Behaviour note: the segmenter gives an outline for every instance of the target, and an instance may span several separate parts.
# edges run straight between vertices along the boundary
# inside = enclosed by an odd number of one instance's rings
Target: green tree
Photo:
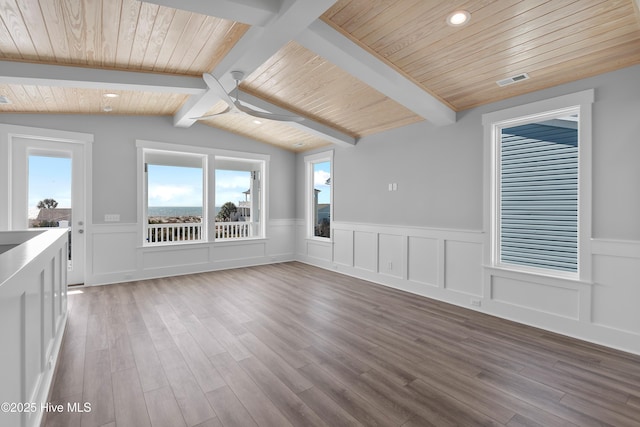
[[[237,208],[235,204],[231,202],[227,202],[222,205],[218,214],[216,217],[216,221],[230,221],[232,217],[233,214],[237,212]]]
[[[58,202],[54,199],[50,198],[48,198],[38,202],[37,207],[39,209],[53,209],[57,207],[58,206]]]

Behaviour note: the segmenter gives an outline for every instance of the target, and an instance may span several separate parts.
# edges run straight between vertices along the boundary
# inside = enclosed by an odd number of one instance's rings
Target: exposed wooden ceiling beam
[[[303,32],[295,39],[299,44],[321,56],[385,95],[408,108],[435,125],[448,125],[456,122],[456,112],[394,69],[322,21],[316,20]]]
[[[176,9],[180,9],[205,15],[241,22],[246,24],[262,26],[268,23],[277,13],[281,6],[281,0],[214,0],[210,1],[194,0],[144,0],[148,2]]]
[[[198,77],[179,76],[141,72],[100,69],[44,64],[4,61],[0,61],[0,83],[5,84],[31,85],[108,90],[125,90],[198,95],[205,93],[207,88],[202,79]]]
[[[334,4],[336,0],[284,0],[278,13],[264,26],[255,25],[250,28],[212,72],[219,80],[229,94],[233,89],[235,84],[229,71],[240,70],[249,75],[279,50],[283,46],[302,32],[325,11]],[[202,116],[219,100],[209,91],[204,94],[191,97],[174,116],[174,125],[180,127],[188,127],[195,123],[194,117]],[[296,125],[307,131],[340,144],[355,144],[355,139],[315,122],[307,120]],[[295,114],[256,98],[256,102],[262,105],[262,109],[271,112],[279,111],[283,114]],[[181,8],[181,3],[174,6]]]

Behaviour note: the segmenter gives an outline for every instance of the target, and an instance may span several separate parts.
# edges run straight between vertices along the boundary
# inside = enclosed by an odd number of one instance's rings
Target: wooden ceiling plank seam
[[[474,79],[481,80],[486,78],[494,81],[519,72],[529,72],[527,60],[539,62],[543,57],[561,58],[565,53],[588,50],[592,47],[593,43],[599,43],[600,41],[616,39],[629,33],[638,32],[629,29],[628,26],[620,25],[620,21],[628,20],[628,16],[623,16],[617,19],[606,19],[606,23],[595,26],[595,33],[588,30],[579,31],[575,29],[559,35],[558,39],[544,43],[540,40],[531,43],[531,48],[523,52],[514,51],[515,47],[509,51],[502,62],[498,57],[494,62],[483,61],[474,65],[472,69],[468,68],[464,73],[457,73],[457,82],[452,82],[447,86],[442,86],[443,82],[438,83],[435,79],[425,82],[436,90],[447,90],[451,87],[460,86],[461,82],[465,84],[473,83]],[[589,39],[589,45],[585,47],[585,39]],[[584,32],[589,33],[588,38],[585,38]],[[612,45],[616,44],[615,40]]]
[[[185,50],[185,54],[182,59],[181,62],[186,70],[193,69],[192,66],[196,59],[203,54],[204,49],[209,40],[213,40],[213,36],[217,27],[223,23],[222,21],[211,17],[206,17],[199,28],[194,34],[193,38],[189,45],[189,49]],[[208,70],[202,70],[202,72],[206,72]]]
[[[361,3],[365,3],[366,7],[364,9],[361,5],[359,8],[357,3],[353,5],[351,16],[341,24],[339,24],[345,31],[351,34],[364,26],[373,19],[383,14],[384,11],[395,6],[397,2],[389,1],[379,1],[371,2],[361,1]],[[346,15],[348,11],[344,11]]]
[[[544,33],[553,33],[557,30],[562,28],[563,18],[557,13],[551,13],[552,17],[541,16],[528,22],[529,26],[523,24],[512,32],[510,38],[506,39],[498,36],[486,39],[481,43],[470,45],[467,49],[476,51],[485,50],[490,50],[492,54],[501,55],[503,51],[516,47],[524,42],[528,42],[536,39],[535,32],[536,29],[545,28],[550,29]],[[450,73],[456,65],[471,64],[475,67],[477,58],[475,55],[471,55],[457,54],[453,52],[449,56],[450,60],[441,60],[435,57],[432,59],[436,62],[436,67],[429,67],[425,74],[437,76],[441,76],[445,73]],[[425,80],[423,76],[416,75],[416,78],[424,84],[429,85],[428,80]],[[575,15],[586,13],[583,9],[575,13]],[[591,12],[587,11],[585,17],[592,17]]]
[[[451,12],[451,6],[447,1],[439,4],[434,8],[425,9],[427,8],[416,7],[399,11],[398,15],[387,20],[382,26],[380,22],[377,22],[378,25],[372,25],[369,34],[361,37],[355,34],[361,41],[375,51],[379,52],[384,45],[388,43],[388,34],[393,34],[395,39],[401,39],[410,35],[417,36],[423,34],[427,36],[440,34],[439,30],[449,30],[444,18]],[[476,12],[463,4],[459,8],[467,10],[471,13]]]
[[[159,72],[167,72],[171,58],[178,45],[178,42],[191,17],[191,13],[183,10],[176,10],[164,40],[162,48],[160,51],[155,63],[154,71]]]
[[[357,14],[342,27],[355,38],[362,41],[363,44],[369,45],[366,40],[370,38],[377,38],[377,34],[383,26],[379,21],[381,17],[387,22],[396,20],[401,15],[410,10],[414,11],[424,4],[424,0],[405,0],[400,2],[394,2],[388,5],[381,3],[379,8],[371,4],[366,12]],[[352,25],[357,22],[357,26]]]
[[[448,36],[435,40],[421,40],[394,54],[386,54],[386,58],[411,73],[424,58],[428,58],[430,65],[447,64],[451,59],[466,55],[470,52],[485,50],[498,40],[511,39],[511,33],[527,23],[535,16],[533,11],[543,11],[548,7],[559,9],[561,3],[548,0],[543,3],[529,2],[525,1],[512,4],[508,8],[494,14],[493,19],[500,20],[503,16],[505,20],[499,25],[494,25],[487,28],[487,20],[477,16],[467,27],[456,29],[450,29]],[[510,35],[502,38],[501,35]]]
[[[61,1],[62,10],[64,18],[66,33],[69,49],[69,56],[72,62],[84,65],[88,65],[84,52],[87,50],[85,27],[82,10],[83,8],[83,2],[79,1]]]
[[[602,34],[605,39],[596,41],[590,40],[589,47],[589,52],[585,52],[585,47],[582,40],[568,44],[564,43],[556,48],[548,49],[536,55],[528,57],[518,61],[514,61],[506,66],[503,70],[503,75],[512,75],[513,73],[522,72],[516,70],[525,70],[532,75],[537,71],[552,66],[557,69],[560,68],[554,66],[560,58],[564,61],[587,55],[592,55],[597,51],[603,52],[605,49],[614,48],[617,44],[622,43],[627,39],[636,40],[640,39],[640,34],[636,31],[631,31],[622,27]],[[478,77],[480,81],[485,80],[495,82],[496,72],[482,74]],[[450,89],[460,85],[452,85],[441,89],[447,91],[452,97],[457,93]],[[482,76],[487,76],[481,80]]]
[[[461,64],[455,68],[456,72],[456,77],[463,81],[469,77],[464,74],[473,75],[477,75],[479,70],[481,70],[485,64],[490,64],[496,69],[502,68],[502,60],[506,64],[515,62],[512,60],[521,56],[528,52],[529,57],[537,56],[539,51],[542,52],[546,51],[555,44],[565,45],[572,39],[577,37],[579,42],[584,36],[584,31],[576,31],[574,27],[558,26],[557,30],[546,32],[540,37],[526,40],[522,43],[518,44],[513,43],[505,49],[501,50],[495,49],[497,55],[492,57],[492,61],[487,61],[486,57],[465,66]],[[611,29],[616,29],[620,18],[624,18],[627,16],[617,10],[613,10],[608,13],[602,14],[604,23],[596,26],[596,31],[605,33]],[[437,85],[438,76],[430,80],[423,78],[423,82],[431,87]],[[440,70],[439,74],[445,73],[445,70]],[[591,15],[587,10],[586,14]],[[589,34],[590,38],[594,34]]]
[[[144,60],[146,53],[149,48],[150,41],[156,21],[159,10],[159,6],[151,3],[142,2],[141,5],[137,23],[129,61],[128,62],[128,68],[132,68],[138,70],[143,68]]]
[[[151,33],[149,37],[149,42],[142,61],[141,68],[145,70],[155,70],[157,66],[156,62],[159,54],[161,51],[168,31],[175,14],[175,9],[168,8],[160,6],[156,15]]]
[[[116,61],[114,66],[126,68],[128,66],[130,59],[139,15],[141,6],[141,2],[130,0],[123,0],[121,11],[116,54]]]
[[[175,48],[164,71],[171,73],[178,73],[185,68],[183,68],[183,60],[192,50],[192,45],[196,39],[195,35],[202,27],[207,17],[205,16],[192,13],[178,40]],[[197,40],[198,42],[202,42],[201,40]]]
[[[50,88],[53,96],[56,102],[58,107],[58,111],[63,111],[68,108],[71,103],[67,97],[67,93],[66,88],[53,86]]]
[[[14,0],[2,0],[0,3],[0,10],[2,10],[3,21],[8,31],[22,58],[29,60],[38,60],[38,54],[30,34],[23,20],[20,10]]]
[[[250,27],[245,24],[234,22],[227,30],[224,37],[225,43],[219,45],[211,55],[211,59],[204,68],[200,68],[207,72],[216,68],[227,54],[246,33]]]
[[[30,105],[32,110],[35,109],[31,100],[28,96],[23,86],[24,85],[11,85],[10,83],[9,87],[13,95],[11,97],[13,104],[16,108],[17,112],[17,106],[22,105]]]
[[[91,64],[91,66],[95,67],[100,65],[102,61],[102,19],[102,1],[94,1],[92,2],[87,2],[86,13],[87,18],[85,28],[86,40],[92,42],[88,45],[92,47],[85,52],[87,64]]]
[[[44,86],[35,87],[39,93],[42,104],[49,113],[52,113],[56,111],[58,107],[55,97],[50,87]]]
[[[58,1],[46,1],[40,2],[40,6],[48,35],[53,49],[56,60],[59,63],[69,63],[69,49],[61,3]]]
[[[354,9],[359,10],[356,4],[363,4],[370,5],[370,1],[364,0],[343,0],[335,2],[323,15],[330,19],[334,20],[342,24],[354,14],[350,11]],[[346,16],[342,21],[340,18],[340,16]]]
[[[101,42],[101,53],[100,58],[102,68],[113,67],[116,62],[116,57],[120,27],[120,18],[122,11],[122,0],[102,0],[101,5],[102,5]]]
[[[1,51],[4,58],[18,59],[22,59],[22,58],[8,30],[5,25],[0,14],[0,53]]]
[[[460,33],[459,29],[451,27],[446,24],[445,17],[452,11],[451,6],[447,1],[438,5],[437,9],[431,9],[422,14],[412,13],[408,22],[400,22],[399,27],[389,28],[385,25],[386,31],[379,31],[378,39],[369,41],[362,38],[363,43],[367,45],[386,59],[395,52],[403,50],[419,41],[448,38],[454,33]],[[487,12],[495,2],[491,0],[485,0],[481,2],[476,0],[460,6],[457,8],[467,10],[474,18],[474,23],[480,20],[485,13],[492,17],[492,12]],[[393,37],[388,36],[393,33]],[[468,27],[464,30],[469,31]]]
[[[235,23],[222,20],[216,19],[203,41],[203,44],[187,68],[193,70],[198,70],[203,73],[208,71],[214,67],[208,64],[215,64],[220,60],[219,55],[224,54],[227,46],[227,35],[229,31]]]
[[[462,28],[448,28],[446,37],[420,40],[400,51],[393,53],[384,52],[386,58],[409,72],[414,64],[427,58],[430,60],[430,64],[446,63],[448,58],[454,58],[480,49],[484,49],[501,36],[508,35],[521,25],[525,25],[537,12],[531,11],[540,11],[550,7],[560,8],[560,3],[549,0],[540,3],[536,2],[528,2],[526,0],[511,4],[507,8],[494,12],[493,15],[484,16],[493,9],[481,9],[476,17],[471,21],[469,25]],[[496,21],[501,24],[487,26],[487,24]]]
[[[569,60],[563,65],[573,70],[572,74],[560,76],[555,68],[551,67],[545,68],[532,72],[534,78],[515,85],[505,87],[506,90],[495,90],[489,82],[478,88],[477,92],[486,92],[494,94],[486,103],[534,91],[572,81],[589,77],[620,68],[619,60],[623,59],[633,65],[640,63],[640,52],[636,50],[635,56],[629,61],[628,49],[637,47],[639,40],[635,38],[620,45],[621,49],[604,48],[601,55],[597,58],[591,55],[584,55]],[[460,94],[461,100],[470,97],[473,93],[469,92]],[[486,102],[477,102],[464,107],[465,109],[484,104]]]
[[[29,31],[31,39],[33,40],[35,48],[38,54],[38,58],[42,60],[48,60],[55,59],[55,56],[42,14],[41,8],[38,1],[33,0],[31,1],[20,1],[18,4],[22,18],[27,28],[34,28],[38,30],[34,31]]]

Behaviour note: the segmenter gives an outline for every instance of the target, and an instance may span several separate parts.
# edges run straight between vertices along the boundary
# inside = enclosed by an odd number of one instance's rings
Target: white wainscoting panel
[[[353,266],[354,260],[353,230],[333,229],[334,251],[334,263],[345,266]]]
[[[313,258],[327,262],[331,262],[332,258],[332,242],[329,240],[325,241],[315,240],[310,239],[306,241],[307,251],[307,257]]]
[[[549,286],[542,284],[533,282],[503,277],[492,275],[491,288],[492,300],[542,312],[579,320],[579,312],[580,296],[578,290],[554,286]]]
[[[627,351],[640,354],[640,310],[637,306],[640,299],[640,242],[597,239],[591,240],[593,276],[593,283],[552,277],[484,265],[489,240],[485,233],[477,231],[451,230],[339,222],[332,223],[333,247],[327,246],[321,254],[310,252],[304,234],[304,221],[298,220],[299,241],[306,243],[297,245],[296,259],[345,274],[548,330]],[[396,264],[402,267],[395,271]]]
[[[640,334],[640,257],[596,254],[593,258],[593,278],[594,282],[593,293],[593,322],[603,326],[633,333]]]
[[[406,237],[401,235],[385,234],[382,233],[378,235],[378,263],[379,273],[385,275],[401,279],[403,278],[406,264]]]
[[[440,257],[438,247],[438,239],[434,238],[428,238],[413,236],[409,236],[408,241],[408,280],[419,284],[438,287],[438,274]]]
[[[378,241],[376,233],[363,231],[354,231],[354,266],[358,269],[364,270],[372,272],[377,272],[378,247],[377,242]]]
[[[137,267],[136,262],[137,234],[136,230],[123,229],[125,230],[111,229],[107,226],[105,227],[100,227],[93,234],[93,251],[92,264],[93,274],[99,275],[104,274],[128,272],[135,271]]]
[[[482,282],[483,272],[482,268],[483,260],[483,246],[478,243],[474,243],[451,240],[445,240],[445,288],[452,291],[474,296],[482,297],[483,289]]]
[[[248,260],[258,258],[263,258],[265,255],[265,249],[266,243],[262,240],[255,240],[257,241],[220,242],[213,245],[213,259],[215,262],[219,262],[243,260]]]

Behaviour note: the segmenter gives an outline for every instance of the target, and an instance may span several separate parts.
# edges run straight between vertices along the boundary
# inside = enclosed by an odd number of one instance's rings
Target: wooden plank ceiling
[[[319,18],[325,23],[456,112],[462,110],[640,63],[640,18],[633,0],[556,0],[524,1],[500,0],[467,0],[456,4],[435,0],[403,0],[389,1],[339,0]],[[251,27],[242,23],[133,0],[1,0],[0,5],[0,60],[195,76],[215,69]],[[243,91],[355,138],[421,121],[422,117],[368,85],[355,76],[292,40],[249,75],[241,85]],[[105,90],[0,83],[0,94],[10,99],[12,104],[0,105],[0,112],[159,115],[175,115],[189,98],[185,94],[119,91],[120,98],[104,99]],[[328,144],[321,137],[281,122],[264,121],[258,126],[251,117],[238,114],[226,114],[202,122],[297,152]],[[469,23],[461,27],[449,27],[444,20],[458,5],[472,15]],[[500,88],[495,81],[526,72],[531,79]],[[224,109],[220,104],[210,111]]]
[[[461,2],[458,7],[471,13],[471,21],[464,27],[447,26],[446,17],[459,5],[437,0],[368,1],[355,0],[340,0],[322,16],[324,21],[382,59],[457,111],[466,109],[640,63],[640,24],[633,0],[548,0],[544,1],[480,0]],[[495,82],[521,73],[528,73],[532,79],[501,88]]]

